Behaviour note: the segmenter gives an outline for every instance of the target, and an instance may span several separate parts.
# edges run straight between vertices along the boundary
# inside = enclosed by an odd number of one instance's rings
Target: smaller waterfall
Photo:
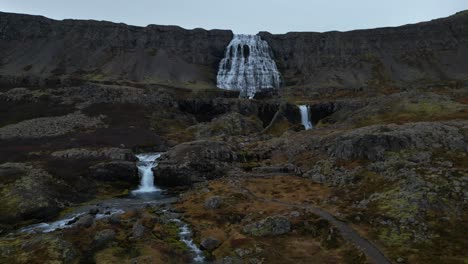
[[[161,190],[154,186],[154,177],[152,169],[157,165],[157,161],[161,155],[160,153],[147,153],[143,154],[136,155],[139,161],[137,164],[138,170],[141,180],[139,188],[132,193],[142,193],[157,192]]]
[[[171,221],[179,225],[180,230],[179,235],[180,239],[192,252],[194,256],[193,257],[193,261],[196,263],[203,263],[205,259],[205,258],[202,251],[196,246],[192,239],[192,233],[189,228],[187,224],[178,219],[172,219]]]
[[[310,113],[310,107],[306,105],[299,105],[298,108],[299,106],[301,116],[301,120],[302,124],[305,128],[305,130],[308,130],[313,128],[312,122],[310,120],[310,116],[309,111]]]

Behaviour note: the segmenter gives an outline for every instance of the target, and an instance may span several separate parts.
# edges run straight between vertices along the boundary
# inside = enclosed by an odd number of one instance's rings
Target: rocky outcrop
[[[55,158],[70,159],[97,159],[102,158],[100,159],[123,160],[136,160],[136,158],[132,151],[128,149],[114,148],[99,148],[95,149],[85,148],[71,148],[73,149],[68,149],[54,152],[50,155]]]
[[[442,148],[452,150],[467,151],[466,147],[468,138],[466,133],[468,124],[466,121],[452,121],[454,122],[438,123],[424,122],[401,125],[378,125],[360,128],[343,134],[334,139],[334,142],[329,150],[329,155],[342,159],[359,159],[378,160],[383,159],[385,152],[390,151],[399,151],[405,149],[433,149]]]
[[[134,162],[126,161],[114,161],[108,162],[100,163],[91,167],[90,168],[90,174],[92,179],[100,181],[111,181],[109,182],[119,181],[129,183],[129,187],[134,186],[138,183],[138,172]]]
[[[262,123],[256,116],[247,117],[235,112],[232,112],[227,114],[220,116],[214,119],[208,123],[201,123],[191,128],[195,130],[195,134],[197,138],[208,138],[214,136],[232,136],[249,135],[261,132],[263,128]]]
[[[280,235],[288,233],[291,231],[291,223],[287,217],[281,216],[272,216],[264,219],[260,221],[244,226],[243,231],[244,233],[249,234],[253,236],[269,236]]]
[[[428,82],[436,82],[450,80],[466,80],[468,70],[468,61],[465,59],[468,55],[468,11],[463,11],[453,16],[428,22],[391,28],[384,28],[343,32],[332,31],[324,33],[302,32],[292,32],[281,35],[275,35],[265,32],[260,33],[261,37],[268,42],[274,53],[277,64],[287,86],[297,85],[308,87],[307,94],[321,88],[352,88],[356,89],[387,84],[401,85],[406,84]]]
[[[0,128],[0,139],[23,138],[32,138],[51,137],[63,135],[79,129],[94,128],[105,126],[103,122],[102,123],[103,116],[95,117],[89,117],[79,112],[76,112],[68,115],[53,117],[44,117],[23,121],[19,123],[5,126]]]
[[[48,173],[41,169],[25,163],[6,163],[0,165],[0,180],[2,184],[0,186],[0,202],[2,205],[0,208],[0,223],[9,224],[21,224],[22,221],[29,220],[36,220],[49,219],[56,215],[61,209],[66,201],[59,198],[64,196],[60,191],[68,187],[64,182],[54,178]]]
[[[181,144],[171,149],[160,158],[158,166],[153,169],[156,183],[169,186],[192,185],[193,183],[218,178],[224,176],[229,168],[231,162],[235,161],[237,158],[230,145],[223,142],[204,140],[200,140]]]
[[[139,27],[107,22],[76,20],[57,21],[43,17],[8,13],[0,13],[0,79],[0,83],[12,85],[19,84],[39,84],[62,79],[79,79],[100,81],[105,80],[129,80],[141,82],[166,83],[176,82],[183,83],[210,83],[214,85],[219,62],[222,58],[225,48],[232,38],[232,31],[214,30],[208,31],[201,29],[188,30],[175,26],[162,26],[150,25],[146,27]]]

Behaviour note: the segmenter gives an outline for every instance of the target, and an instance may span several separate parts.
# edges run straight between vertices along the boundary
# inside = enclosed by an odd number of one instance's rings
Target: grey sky
[[[178,25],[187,28],[193,28],[200,27],[208,29],[231,29],[236,33],[256,33],[260,31],[269,31],[273,33],[284,33],[290,31],[314,31],[347,30],[399,25],[429,20],[450,15],[462,10],[468,9],[468,0],[294,0],[236,0],[232,1],[214,0],[0,0],[0,11],[41,15],[56,19],[72,18],[104,20],[142,26],[149,24]]]

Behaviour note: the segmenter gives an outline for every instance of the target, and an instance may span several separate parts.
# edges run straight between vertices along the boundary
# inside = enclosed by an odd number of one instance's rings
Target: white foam
[[[273,59],[272,52],[267,42],[263,40],[257,35],[235,35],[227,48],[224,59],[220,63],[217,79],[217,87],[224,89],[240,91],[240,96],[243,97],[253,98],[258,91],[262,89],[278,89],[281,84],[281,76]]]

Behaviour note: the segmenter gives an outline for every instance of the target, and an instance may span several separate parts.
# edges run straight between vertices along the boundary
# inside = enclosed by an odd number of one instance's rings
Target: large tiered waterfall
[[[310,120],[310,113],[309,106],[305,105],[299,105],[298,108],[299,106],[301,117],[301,121],[305,129],[308,130],[313,128],[312,122]]]
[[[253,98],[256,92],[262,89],[278,89],[281,84],[281,79],[280,74],[273,59],[272,52],[267,42],[263,40],[257,35],[234,35],[234,37],[228,46],[223,60],[221,61],[217,77],[217,87],[229,90],[239,90],[241,97]]]

